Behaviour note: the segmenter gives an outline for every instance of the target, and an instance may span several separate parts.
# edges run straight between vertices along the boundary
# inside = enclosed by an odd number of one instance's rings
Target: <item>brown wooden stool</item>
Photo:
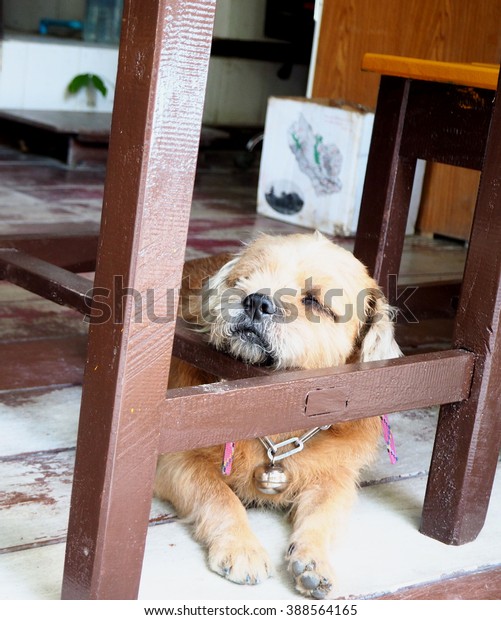
[[[501,209],[491,213],[497,197],[496,164],[501,158],[495,139],[489,139],[476,221],[458,324],[457,346],[454,350],[317,371],[288,372],[228,381],[223,385],[166,390],[176,324],[176,300],[167,294],[180,287],[197,155],[215,0],[172,0],[168,2],[129,0],[125,5],[102,220],[94,288],[40,259],[31,260],[14,245],[0,251],[0,274],[51,298],[55,287],[59,301],[82,309],[92,303],[88,356],[85,373],[63,585],[63,598],[127,599],[137,597],[156,461],[160,453],[248,438],[436,404],[451,403],[440,424],[423,529],[462,531],[460,542],[472,537],[481,525],[493,473],[494,451],[499,445],[494,404],[499,397],[499,385],[493,384],[499,364],[499,346],[495,348],[499,303],[499,256],[492,250],[499,239]],[[406,216],[392,203],[392,195],[407,196],[415,155],[408,155],[399,147],[413,79],[384,78],[381,97],[389,107],[378,114],[356,251],[383,277],[392,270],[400,251],[401,224]],[[225,362],[216,354],[198,355],[205,345],[184,339],[176,352],[196,364],[215,364],[222,375]],[[483,132],[473,134],[482,157],[492,106],[485,106]],[[491,136],[500,135],[501,107],[493,116]],[[309,406],[318,396],[325,406],[321,413]],[[476,251],[475,235],[486,243]],[[474,281],[480,270],[481,291]],[[400,385],[396,394],[388,385]],[[485,299],[480,313],[478,299]]]
[[[460,403],[449,404],[441,409],[421,525],[421,532],[450,544],[461,544],[474,540],[484,523],[501,444],[501,335],[500,331],[501,285],[501,104],[494,105],[494,91],[500,92],[498,82],[499,67],[492,66],[437,62],[371,54],[366,54],[362,68],[382,74],[355,248],[355,253],[370,269],[383,288],[391,273],[398,275],[416,160],[420,159],[481,170],[481,179],[455,326],[453,347],[472,352],[475,356],[475,370],[469,398]]]

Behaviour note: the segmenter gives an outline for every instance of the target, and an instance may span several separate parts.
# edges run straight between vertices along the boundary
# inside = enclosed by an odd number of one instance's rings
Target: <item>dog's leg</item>
[[[212,463],[202,456],[196,457],[189,453],[178,453],[160,457],[155,486],[155,495],[173,503],[179,515],[193,524],[195,537],[208,549],[208,564],[213,571],[234,582],[244,584],[256,584],[271,576],[271,564],[267,553],[250,528],[245,508],[238,498],[222,479]]]
[[[334,572],[330,562],[329,555],[335,535],[343,527],[356,494],[355,481],[342,481],[346,484],[341,485],[335,480],[331,479],[300,493],[292,518],[293,529],[290,546],[287,553],[288,567],[295,581],[296,588],[301,594],[320,599],[331,596],[334,582]]]

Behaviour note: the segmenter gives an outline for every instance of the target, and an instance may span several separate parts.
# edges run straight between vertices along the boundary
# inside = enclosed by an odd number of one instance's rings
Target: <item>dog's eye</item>
[[[315,308],[319,310],[320,310],[324,307],[322,305],[315,295],[311,293],[306,293],[306,294],[302,299],[302,303],[307,307],[311,308]]]
[[[309,292],[304,295],[301,301],[305,307],[309,309],[313,309],[317,311],[317,313],[321,313],[335,321],[337,320],[335,313],[328,307],[321,303],[314,293]]]

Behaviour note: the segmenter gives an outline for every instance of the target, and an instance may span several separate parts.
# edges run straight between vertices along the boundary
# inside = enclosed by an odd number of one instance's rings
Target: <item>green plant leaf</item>
[[[84,74],[80,74],[74,77],[67,86],[67,89],[70,94],[75,94],[84,89],[97,89],[105,98],[107,94],[107,88],[102,79],[97,75],[89,73]]]
[[[107,88],[104,83],[102,79],[98,76],[94,74],[89,74],[89,76],[91,80],[93,85],[103,96],[104,97],[106,97],[107,92]]]
[[[68,85],[67,89],[69,93],[74,94],[78,93],[82,88],[86,88],[90,86],[92,82],[91,83],[92,74],[81,74],[74,77]]]

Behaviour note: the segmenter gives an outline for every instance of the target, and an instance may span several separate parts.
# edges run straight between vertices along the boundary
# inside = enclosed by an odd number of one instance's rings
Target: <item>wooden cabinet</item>
[[[501,56],[501,0],[352,0],[324,0],[312,96],[338,98],[371,106],[375,105],[380,77],[360,70],[362,57],[365,52],[383,53],[437,60],[469,62],[499,63]],[[437,233],[461,239],[468,239],[478,182],[478,173],[433,165],[428,169],[418,222],[419,231],[429,234]]]

